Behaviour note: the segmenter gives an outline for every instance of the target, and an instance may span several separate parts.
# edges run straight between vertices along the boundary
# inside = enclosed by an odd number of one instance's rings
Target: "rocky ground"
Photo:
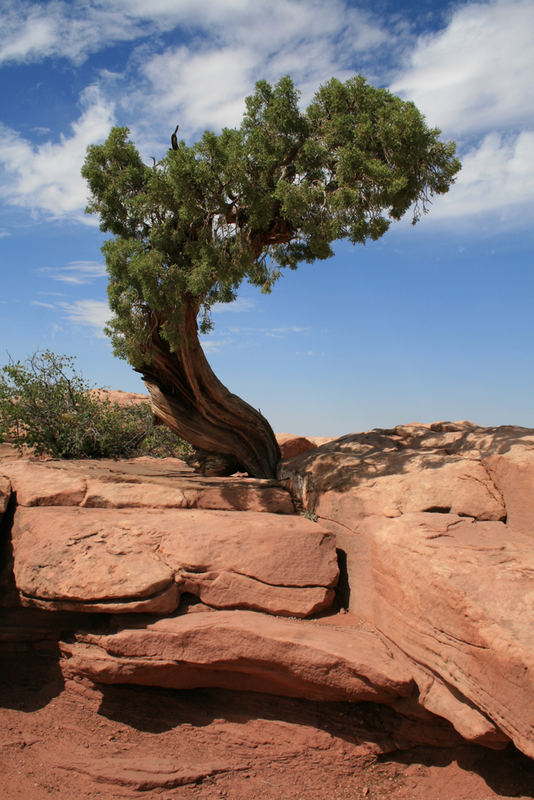
[[[218,690],[175,691],[128,686],[110,687],[103,696],[86,686],[66,686],[42,654],[30,667],[20,652],[4,659],[0,687],[0,770],[2,777],[2,797],[6,800],[112,800],[116,798],[145,797],[173,800],[191,798],[241,800],[361,800],[489,800],[495,798],[534,798],[534,763],[512,747],[500,754],[474,745],[449,748],[415,747],[400,751],[395,749],[388,731],[395,727],[394,715],[386,707],[368,703],[321,703]]]
[[[521,429],[480,429],[465,425],[411,426],[359,435],[324,444],[285,438],[288,457],[281,469],[282,483],[226,478],[199,478],[177,460],[138,459],[128,462],[33,462],[0,445],[0,496],[4,507],[0,637],[0,756],[3,798],[33,800],[48,798],[184,797],[287,800],[379,798],[454,800],[534,797],[534,737],[530,684],[533,666],[530,630],[532,489],[534,485],[532,432]]]

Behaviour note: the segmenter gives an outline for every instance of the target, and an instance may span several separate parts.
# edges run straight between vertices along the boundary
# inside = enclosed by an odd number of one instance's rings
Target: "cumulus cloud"
[[[464,218],[485,214],[496,215],[506,224],[534,223],[534,172],[531,167],[534,162],[534,131],[524,131],[517,135],[506,135],[495,132],[488,133],[480,144],[468,150],[463,158],[463,167],[456,184],[449,194],[436,200],[431,216],[433,220]]]
[[[532,121],[534,114],[534,93],[532,89],[532,73],[534,66],[534,4],[529,0],[495,0],[488,3],[473,3],[460,6],[454,13],[447,27],[436,33],[421,37],[411,51],[405,67],[392,81],[391,90],[414,101],[430,122],[451,135],[479,134],[489,129],[513,128]]]
[[[288,41],[297,41],[333,37],[354,52],[382,43],[388,38],[379,22],[366,12],[355,8],[349,8],[340,0],[331,0],[328,4],[315,0],[203,0],[200,14],[198,0],[157,0],[147,3],[142,0],[116,0],[112,3],[100,0],[77,3],[55,0],[45,3],[34,3],[23,0],[7,0],[3,14],[3,23],[0,35],[0,63],[28,62],[52,56],[66,58],[79,65],[88,55],[114,43],[138,40],[150,40],[155,34],[167,32],[180,28],[187,34],[200,33],[220,43],[233,44],[247,42],[251,48],[263,50],[286,45]]]
[[[101,94],[95,86],[86,88],[81,98],[82,114],[72,125],[70,137],[61,134],[57,142],[48,141],[36,147],[16,132],[0,124],[0,166],[4,172],[0,198],[13,205],[27,208],[37,212],[44,212],[49,216],[55,218],[71,215],[83,218],[83,211],[87,198],[87,188],[80,174],[87,146],[105,138],[114,122],[113,107]]]
[[[172,114],[180,120],[183,132],[190,134],[204,128],[238,124],[244,109],[244,97],[251,91],[256,80],[265,78],[273,82],[289,72],[302,92],[304,104],[308,102],[320,83],[333,75],[344,79],[354,73],[354,61],[356,57],[362,62],[381,45],[395,41],[393,36],[367,13],[355,8],[349,8],[339,0],[333,0],[328,5],[311,0],[259,0],[255,3],[235,3],[233,13],[220,13],[225,4],[208,3],[203,14],[201,35],[178,47],[170,48],[147,58],[141,69],[149,86],[139,93],[138,103],[152,108],[170,124]],[[185,3],[180,5],[184,23],[188,20],[187,9],[192,10],[193,3]],[[198,16],[192,15],[190,25],[195,18],[199,29]]]

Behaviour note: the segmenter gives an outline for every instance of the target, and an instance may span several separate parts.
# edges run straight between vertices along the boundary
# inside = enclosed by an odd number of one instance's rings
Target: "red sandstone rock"
[[[316,444],[308,438],[287,433],[278,433],[276,437],[281,453],[282,459],[286,459],[295,457],[316,448]]]
[[[144,403],[150,404],[150,398],[148,395],[141,393],[136,393],[117,390],[95,389],[97,390],[91,390],[91,394],[97,399],[101,401],[106,401],[123,406],[136,405]]]
[[[368,700],[382,702],[413,694],[413,681],[401,655],[397,660],[380,639],[367,631],[330,628],[309,622],[284,620],[248,611],[223,611],[212,614],[194,614],[159,620],[146,626],[128,627],[110,635],[79,634],[75,643],[60,643],[64,655],[63,668],[65,675],[79,674],[101,683],[133,683],[179,689],[207,686],[253,691],[316,700]]]
[[[211,607],[221,609],[236,607],[235,597],[240,597],[239,607],[244,609],[263,610],[278,616],[308,617],[331,607],[334,599],[334,590],[326,587],[306,587],[295,591],[295,587],[276,586],[258,581],[241,574],[226,571],[194,573],[182,572],[179,578],[180,591],[192,594]]]
[[[86,481],[82,476],[70,473],[65,470],[57,470],[51,469],[41,463],[26,461],[10,461],[3,463],[0,467],[1,472],[9,478],[17,497],[17,506],[36,506],[45,505],[66,506],[77,505],[81,503],[85,495],[86,489]]]
[[[529,599],[534,593],[534,432],[519,428],[486,429],[463,423],[414,424],[345,437],[281,465],[280,475],[320,522],[336,533],[337,546],[344,555],[348,575],[346,597],[350,611],[368,621],[411,658],[422,705],[449,720],[465,738],[494,747],[502,746],[508,736],[525,753],[534,758],[534,717],[530,714],[534,668],[534,654]]]
[[[14,573],[18,589],[25,603],[51,609],[116,612],[121,611],[169,613],[177,607],[178,595],[175,579],[182,584],[182,571],[199,573],[197,584],[199,593],[204,598],[213,595],[217,606],[258,608],[272,612],[303,616],[331,604],[338,571],[334,537],[327,531],[302,518],[251,512],[246,513],[191,510],[129,510],[62,507],[17,509],[13,531]],[[194,584],[190,581],[186,591],[192,591]],[[228,578],[226,573],[237,573],[237,577]],[[264,584],[273,585],[272,595]],[[202,573],[212,573],[207,580]]]
[[[489,744],[496,738],[483,719],[473,720],[469,704],[491,719],[522,751],[534,758],[534,707],[525,700],[534,694],[534,649],[532,645],[530,598],[533,593],[534,540],[498,522],[477,522],[440,514],[408,514],[399,519],[381,522],[377,519],[373,538],[372,563],[374,582],[374,617],[377,627],[415,661],[442,681],[430,681],[431,687],[421,686],[424,706],[450,720],[465,738]],[[451,699],[442,690],[441,682],[457,696]],[[463,709],[453,707],[463,698],[468,699]]]
[[[23,600],[29,604],[52,609],[88,611],[149,611],[168,613],[178,606],[178,594],[174,581],[174,573],[155,553],[155,546],[150,547],[131,519],[123,522],[119,514],[103,519],[102,512],[72,508],[21,508],[16,511],[12,536],[14,556],[14,571],[16,583]]]
[[[11,484],[8,478],[0,476],[0,519],[3,514],[7,508],[11,494]]]
[[[76,505],[101,508],[198,508],[228,510],[266,511],[272,513],[293,514],[294,507],[289,493],[270,480],[224,478],[208,479],[197,476],[179,459],[136,459],[128,462],[112,462],[116,468],[111,470],[109,461],[49,461],[45,462],[11,461],[0,465],[0,471],[10,479],[17,496],[17,504],[23,506],[53,506]]]

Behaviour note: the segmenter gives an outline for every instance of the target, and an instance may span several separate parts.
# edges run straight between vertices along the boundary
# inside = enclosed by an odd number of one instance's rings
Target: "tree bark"
[[[281,457],[279,448],[271,427],[262,414],[226,388],[213,373],[198,339],[197,308],[193,303],[186,303],[180,333],[181,344],[176,352],[171,352],[168,343],[161,338],[156,327],[150,344],[151,362],[139,370],[150,394],[155,415],[176,433],[197,448],[208,453],[221,455],[227,466],[226,472],[245,471],[255,478],[276,478],[276,466]]]

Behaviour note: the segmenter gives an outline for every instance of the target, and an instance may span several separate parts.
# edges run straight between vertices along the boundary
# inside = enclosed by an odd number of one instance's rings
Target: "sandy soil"
[[[420,747],[401,752],[384,752],[394,748],[389,732],[392,711],[372,704],[317,703],[213,690],[185,692],[124,686],[107,688],[103,693],[81,683],[64,686],[53,657],[22,652],[19,644],[12,654],[3,647],[0,680],[0,769],[3,800],[111,800],[115,798],[142,797],[170,800],[193,798],[240,800],[355,800],[481,800],[534,797],[534,763],[511,748],[501,754],[468,746],[450,750]]]

